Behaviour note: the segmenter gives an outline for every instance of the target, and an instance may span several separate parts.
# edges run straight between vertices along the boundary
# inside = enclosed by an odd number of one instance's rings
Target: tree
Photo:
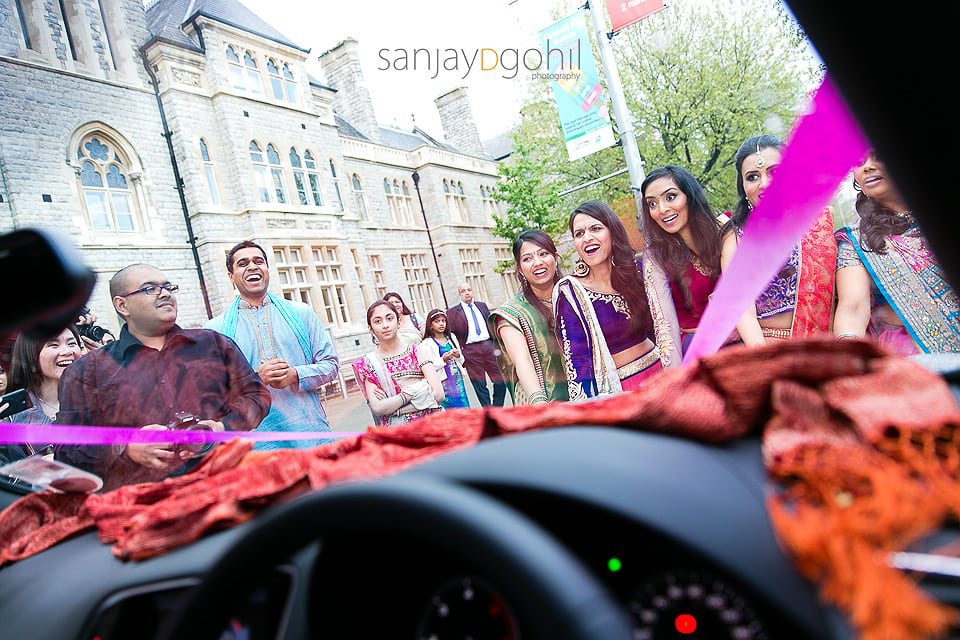
[[[500,164],[499,171],[501,178],[494,192],[494,197],[507,205],[505,214],[494,216],[494,234],[505,238],[512,239],[521,232],[528,229],[538,229],[554,235],[560,232],[562,225],[555,213],[560,200],[554,187],[545,181],[546,172],[543,159],[539,158],[534,147],[523,140],[515,136],[513,153],[508,161]]]
[[[748,2],[680,3],[624,31],[616,49],[627,101],[637,129],[640,152],[648,169],[670,163],[682,165],[699,179],[718,208],[730,208],[736,200],[735,176],[731,170],[736,149],[746,139],[761,132],[784,136],[813,86],[818,67],[801,33],[775,0],[759,0]]]
[[[734,153],[743,140],[763,131],[783,136],[815,83],[818,67],[802,34],[775,0],[732,0],[728,2],[679,2],[620,33],[614,40],[614,50],[645,167],[648,171],[671,162],[687,168],[703,183],[716,210],[730,209],[735,201],[735,177],[732,169]],[[550,195],[537,189],[551,188],[554,194],[599,178],[626,167],[622,151],[618,146],[569,162],[548,82],[533,83],[531,99],[521,113],[521,122],[514,131],[515,153],[508,181],[530,182],[537,199]],[[625,173],[558,199],[550,219],[540,207],[537,220],[541,228],[563,230],[568,212],[583,200],[596,199],[610,202],[632,197],[628,179]],[[518,229],[519,225],[505,225],[496,232],[502,235]],[[507,202],[522,205],[501,195]]]

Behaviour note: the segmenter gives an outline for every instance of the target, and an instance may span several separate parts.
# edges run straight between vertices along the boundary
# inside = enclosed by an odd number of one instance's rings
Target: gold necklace
[[[703,263],[698,256],[694,255],[692,259],[692,263],[696,271],[705,276],[711,276],[713,271],[706,267]]]

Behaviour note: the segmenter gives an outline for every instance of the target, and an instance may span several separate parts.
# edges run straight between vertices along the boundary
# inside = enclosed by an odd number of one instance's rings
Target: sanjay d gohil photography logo
[[[514,79],[523,68],[530,72],[533,79],[544,78],[558,80],[570,79],[579,72],[581,59],[581,39],[566,40],[561,46],[553,46],[548,38],[542,49],[497,48],[485,47],[472,49],[456,48],[381,48],[377,53],[381,61],[377,69],[381,71],[420,72],[433,79],[437,78],[441,71],[462,73],[461,79],[465,79],[471,72],[499,72],[503,79]]]

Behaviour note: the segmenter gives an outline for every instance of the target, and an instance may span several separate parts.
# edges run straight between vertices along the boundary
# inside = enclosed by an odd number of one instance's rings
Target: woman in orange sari
[[[835,286],[834,273],[837,251],[831,210],[828,206],[794,248],[783,267],[757,299],[754,306],[746,310],[736,327],[744,344],[758,346],[771,341],[829,333]],[[739,199],[732,216],[722,229],[721,269],[725,271],[732,260],[740,241],[747,218],[770,183],[781,161],[783,142],[771,135],[762,135],[745,140],[735,155]]]

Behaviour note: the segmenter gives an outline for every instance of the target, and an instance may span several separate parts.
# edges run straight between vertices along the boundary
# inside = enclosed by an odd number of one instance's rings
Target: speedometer
[[[661,574],[641,586],[629,600],[628,607],[634,622],[634,640],[695,639],[766,640],[769,636],[763,624],[745,597],[720,579],[706,572],[697,570],[672,570]]]
[[[418,640],[520,640],[516,622],[505,601],[493,587],[475,577],[463,576],[446,583],[434,592],[421,616],[417,636]]]

